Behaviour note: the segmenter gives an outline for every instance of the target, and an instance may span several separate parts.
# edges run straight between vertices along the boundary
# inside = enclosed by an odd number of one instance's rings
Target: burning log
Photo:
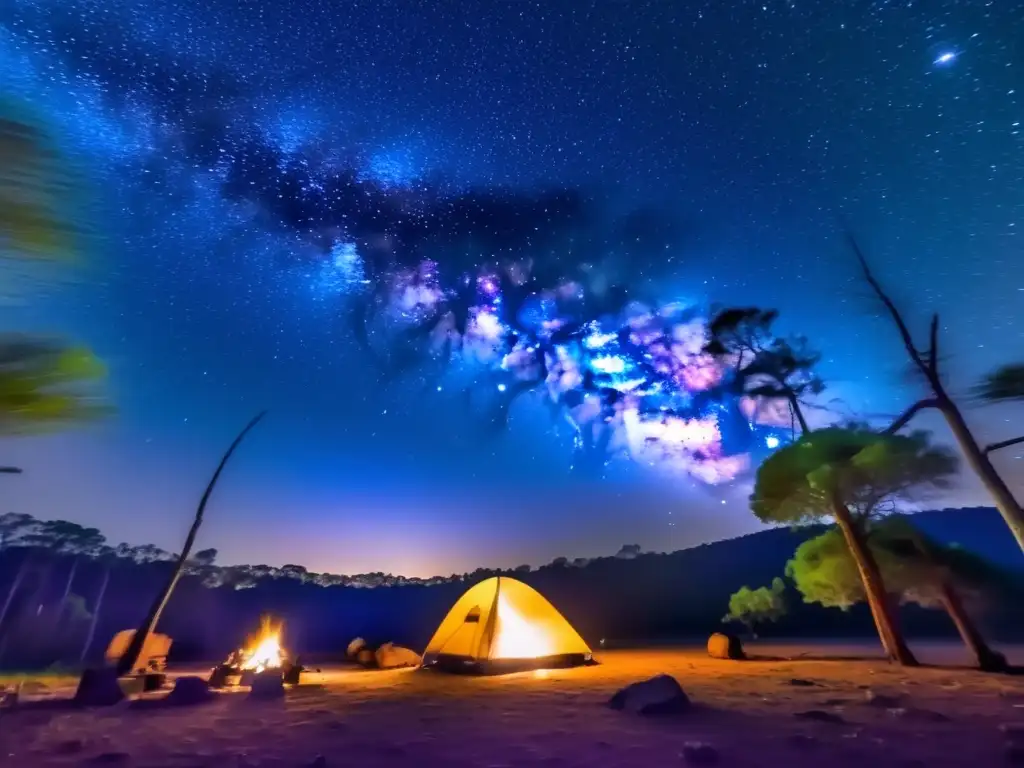
[[[289,685],[298,685],[300,673],[303,669],[297,658],[292,662],[281,644],[281,623],[275,623],[268,617],[263,617],[259,631],[244,647],[232,652],[224,663],[213,669],[209,681],[210,687],[215,688],[234,686],[253,686],[258,676],[269,673],[268,678],[276,675]]]

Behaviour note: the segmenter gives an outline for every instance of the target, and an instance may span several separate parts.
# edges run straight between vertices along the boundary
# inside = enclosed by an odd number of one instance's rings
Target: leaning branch
[[[853,235],[848,233],[848,240],[861,266],[866,281],[887,310],[898,330],[906,350],[914,364],[926,375],[930,375],[930,370],[925,363],[915,345],[909,329],[895,304],[878,282],[871,270],[863,253]]]
[[[932,317],[929,334],[929,343],[928,358],[929,372],[931,377],[938,380],[938,338],[939,316],[936,312]]]
[[[885,430],[885,434],[894,434],[901,429],[922,410],[938,407],[938,401],[933,398],[926,398],[915,403],[911,406],[901,415]]]
[[[987,456],[991,452],[1017,444],[1024,443],[1024,436],[1018,437],[1001,441],[988,445],[983,449],[983,453]]]

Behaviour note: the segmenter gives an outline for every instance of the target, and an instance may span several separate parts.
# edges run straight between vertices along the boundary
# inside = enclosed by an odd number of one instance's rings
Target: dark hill
[[[541,590],[595,647],[605,637],[609,642],[636,643],[704,636],[719,627],[731,593],[743,585],[757,587],[782,574],[797,545],[821,529],[809,528],[797,530],[775,529],[666,554],[639,554],[624,548],[628,556],[600,558],[572,566],[562,559],[539,569],[511,574]],[[182,579],[159,628],[176,639],[174,655],[181,659],[218,658],[237,646],[258,624],[260,613],[269,612],[285,620],[287,645],[307,653],[337,653],[352,637],[362,636],[372,642],[392,640],[421,649],[452,604],[469,585],[499,572],[482,570],[440,583],[377,587],[321,586],[295,565],[246,582],[245,588],[204,586],[203,570]],[[71,560],[58,558],[44,563],[32,551],[34,575],[23,582],[0,633],[3,666],[78,658],[85,632],[53,631],[61,620],[37,609],[41,605],[56,605],[71,570]],[[958,543],[1002,565],[1021,571],[1024,559],[994,509],[945,509],[917,515],[918,524],[939,540]],[[168,562],[138,562],[129,559],[115,562],[90,655],[95,658],[117,630],[136,625],[169,569]],[[804,605],[794,593],[789,616],[769,631],[781,636],[868,636],[873,630],[867,611],[859,608],[847,612]],[[74,575],[74,591],[91,611],[105,572],[100,563],[81,558]],[[950,634],[949,620],[941,613],[913,608],[903,610],[909,632],[919,635]],[[1018,613],[1002,607],[988,610],[982,618],[987,631],[1006,637],[1024,635]],[[0,553],[0,590],[6,595],[28,550],[9,549]],[[70,647],[50,648],[54,636]]]

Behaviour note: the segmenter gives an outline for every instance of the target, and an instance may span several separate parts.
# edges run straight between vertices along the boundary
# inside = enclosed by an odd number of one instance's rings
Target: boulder
[[[375,652],[375,659],[377,666],[381,669],[391,669],[409,667],[419,667],[422,661],[420,655],[409,649],[389,643],[385,643]]]
[[[284,694],[283,678],[280,670],[273,669],[269,669],[255,675],[252,681],[249,698],[254,699],[273,699],[282,698]]]
[[[355,659],[358,653],[367,647],[366,641],[362,637],[357,637],[348,644],[346,651],[346,657],[350,659]]]
[[[112,706],[124,700],[125,696],[120,684],[116,669],[112,667],[105,667],[96,669],[86,669],[82,674],[73,700],[76,705],[89,707],[100,706]]]
[[[376,663],[375,654],[367,648],[363,648],[356,653],[355,661],[365,667],[373,667]]]
[[[174,687],[166,697],[166,703],[171,705],[186,706],[201,704],[210,701],[214,696],[207,681],[197,676],[183,676],[176,679]]]
[[[710,636],[707,645],[707,653],[712,658],[726,660],[741,660],[746,658],[740,641],[737,637],[723,633],[715,633]]]
[[[629,685],[616,693],[608,702],[609,707],[616,710],[633,712],[644,715],[672,714],[684,711],[690,707],[689,699],[678,682],[671,676],[663,674],[647,680]]]

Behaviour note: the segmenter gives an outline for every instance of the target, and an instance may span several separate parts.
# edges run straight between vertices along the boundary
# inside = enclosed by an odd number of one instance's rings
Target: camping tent
[[[455,603],[431,639],[424,654],[423,665],[455,671],[492,673],[526,669],[564,667],[591,661],[591,650],[569,623],[545,598],[528,585],[509,577],[492,577],[473,586]]]

